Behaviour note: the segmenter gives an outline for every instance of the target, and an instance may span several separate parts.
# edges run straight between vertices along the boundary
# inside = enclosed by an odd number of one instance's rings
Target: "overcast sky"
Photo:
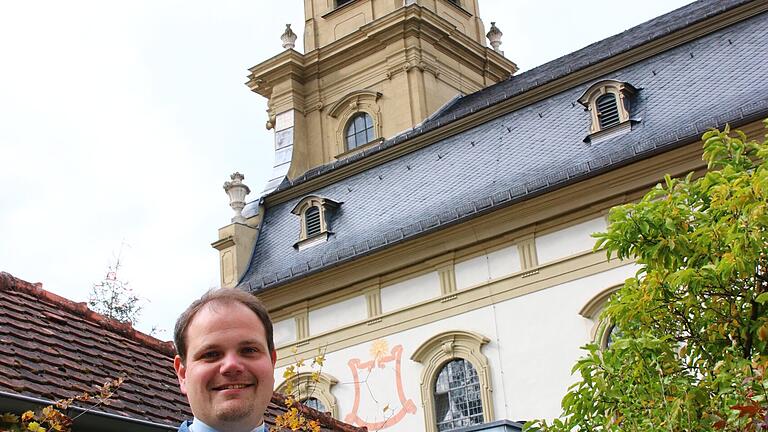
[[[175,317],[195,298],[218,283],[218,253],[209,245],[232,216],[222,184],[234,170],[242,172],[252,190],[251,201],[263,187],[272,168],[272,133],[265,130],[266,101],[244,86],[248,68],[282,51],[279,38],[287,22],[300,34],[303,27],[302,0],[265,1],[129,0],[31,0],[0,3],[0,269],[75,301],[86,301],[92,285],[102,279],[122,248],[120,277],[146,301],[137,327],[147,333],[154,325],[165,331],[157,337],[170,340]],[[609,1],[605,0],[480,0],[481,16],[487,28],[493,20],[504,33],[502,49],[524,71],[681,6],[686,0]],[[602,15],[601,8],[615,13]]]

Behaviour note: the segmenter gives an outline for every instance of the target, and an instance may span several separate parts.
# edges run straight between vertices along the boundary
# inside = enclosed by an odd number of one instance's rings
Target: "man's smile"
[[[252,384],[224,384],[226,385],[222,385],[214,387],[213,390],[217,391],[232,390],[242,389],[247,387],[251,387],[254,385]]]

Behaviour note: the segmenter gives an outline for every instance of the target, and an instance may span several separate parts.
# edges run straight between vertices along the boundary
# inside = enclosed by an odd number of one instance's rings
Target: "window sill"
[[[326,231],[306,239],[301,240],[294,244],[294,249],[295,248],[299,251],[301,251],[325,242],[327,241],[330,235],[330,232]]]
[[[348,150],[335,156],[336,160],[344,159],[351,156],[365,151],[366,150],[376,146],[376,145],[381,144],[384,140],[384,138],[377,138],[367,143],[357,147],[351,150]]]
[[[472,14],[460,5],[453,2],[449,0],[444,0],[443,2],[448,4],[465,15],[469,18],[471,18]]]
[[[583,141],[588,144],[597,144],[603,141],[623,135],[629,132],[633,129],[634,124],[639,123],[639,120],[630,119],[610,127],[590,134],[585,137]]]
[[[321,18],[326,19],[340,11],[348,9],[353,4],[357,3],[356,0],[352,0],[340,6],[338,6],[326,12],[321,15]]]

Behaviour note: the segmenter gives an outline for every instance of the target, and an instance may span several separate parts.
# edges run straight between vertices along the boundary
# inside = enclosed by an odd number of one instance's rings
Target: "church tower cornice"
[[[247,83],[250,89],[268,99],[268,128],[276,128],[276,158],[281,166],[275,166],[275,172],[265,192],[272,190],[285,177],[292,179],[311,169],[349,156],[419,124],[458,95],[469,94],[506,79],[517,70],[517,66],[499,52],[484,45],[482,23],[476,15],[477,0],[461,0],[466,9],[446,0],[434,0],[429,5],[408,1],[396,8],[392,0],[354,0],[342,3],[335,0],[305,0],[305,42],[312,49],[303,54],[292,49],[294,36],[289,26],[283,36],[285,51],[251,68]],[[374,96],[345,99],[351,94],[361,91]]]

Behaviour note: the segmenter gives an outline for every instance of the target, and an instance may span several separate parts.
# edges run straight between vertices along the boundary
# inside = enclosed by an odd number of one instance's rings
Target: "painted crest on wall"
[[[406,397],[403,387],[401,368],[401,360],[403,349],[403,345],[396,345],[388,353],[388,343],[384,340],[377,340],[372,343],[370,351],[371,359],[364,362],[358,358],[351,359],[348,363],[352,373],[355,390],[355,395],[352,410],[343,420],[348,423],[366,427],[370,430],[380,430],[396,425],[408,414],[416,414],[416,406],[412,400]]]

